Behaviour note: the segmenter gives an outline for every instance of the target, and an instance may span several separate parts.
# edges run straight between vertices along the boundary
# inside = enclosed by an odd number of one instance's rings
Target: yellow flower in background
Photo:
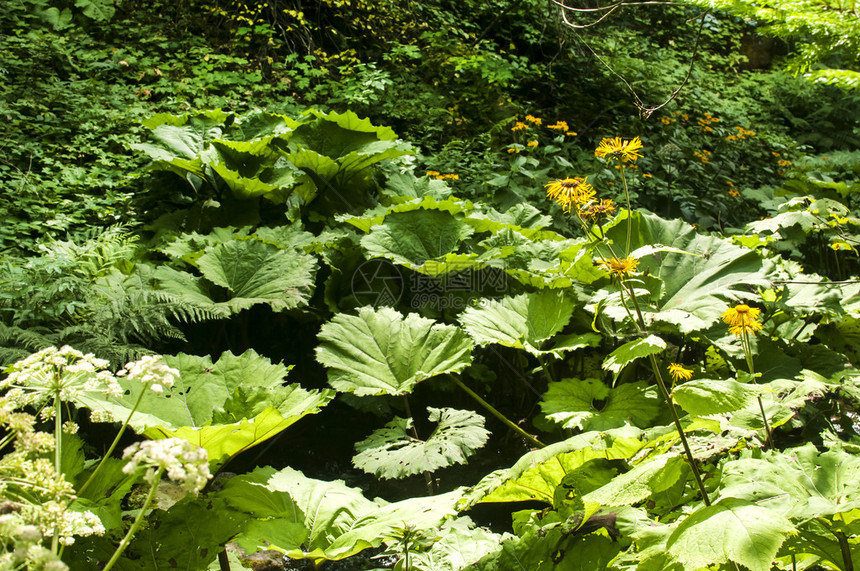
[[[556,123],[552,125],[548,125],[547,128],[555,130],[565,131],[569,131],[569,127],[566,121],[557,121]]]
[[[542,123],[542,119],[531,115],[526,115],[525,120],[529,122],[533,123],[537,125],[541,125]]]
[[[643,145],[638,136],[631,140],[624,140],[620,137],[616,137],[611,139],[605,138],[600,143],[595,151],[595,156],[599,158],[604,158],[608,160],[618,159],[622,162],[635,161],[642,156],[639,153]]]
[[[529,125],[525,123],[518,121],[517,121],[513,127],[510,129],[513,131],[517,131],[522,130],[529,129]]]
[[[511,147],[507,149],[508,154],[509,153],[519,153],[520,151],[520,149],[515,147]]]
[[[668,368],[669,373],[676,383],[680,380],[690,380],[694,371],[685,368],[681,365],[676,363],[671,363]]]
[[[607,271],[614,275],[622,278],[631,274],[636,271],[639,263],[638,259],[631,257],[624,258],[612,258],[599,260],[598,265]]]
[[[566,132],[565,135],[570,136],[577,136],[578,133],[576,132],[568,131],[570,132]],[[826,160],[826,157],[822,157],[825,158]]]
[[[791,161],[785,160],[779,160],[778,162],[779,166],[786,167],[791,165],[792,163]]]
[[[528,147],[532,147],[533,148],[538,146],[539,145],[538,141],[529,141],[527,144]]]
[[[740,304],[726,310],[722,316],[723,321],[730,326],[729,331],[738,338],[746,334],[750,334],[754,335],[763,328],[762,324],[758,321],[760,313],[758,308],[751,307],[745,304]]]
[[[573,205],[578,209],[594,199],[596,193],[591,185],[587,184],[587,178],[576,177],[553,181],[545,185],[548,197],[560,205],[566,211],[570,211]]]
[[[434,177],[439,176],[440,173],[437,171],[432,170],[428,170],[425,175]]]

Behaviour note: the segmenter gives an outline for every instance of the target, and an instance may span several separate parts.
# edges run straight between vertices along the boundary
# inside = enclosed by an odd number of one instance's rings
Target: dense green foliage
[[[860,347],[860,92],[857,88],[858,19],[855,4],[692,2],[563,6],[542,0],[304,1],[7,0],[0,14],[0,217],[0,361],[9,376],[0,383],[0,569],[52,569],[59,557],[72,569],[261,569],[538,570],[852,569],[860,563]],[[126,462],[161,442],[183,469],[161,459]],[[121,461],[114,446],[136,444]]]

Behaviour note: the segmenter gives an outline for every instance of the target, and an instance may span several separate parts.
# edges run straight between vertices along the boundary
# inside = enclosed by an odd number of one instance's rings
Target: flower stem
[[[423,442],[418,433],[408,400],[408,395],[402,395],[406,413],[409,418],[412,422],[412,432],[415,439],[420,442]],[[435,492],[434,487],[432,474],[428,471],[424,471],[425,482],[428,490],[428,495],[433,496]]]
[[[770,427],[766,415],[761,397],[761,395],[756,395],[765,432],[765,436],[766,446],[772,450],[775,450]],[[743,330],[742,345],[750,374],[754,377],[755,373],[749,334],[746,330]]]
[[[55,396],[54,402],[55,430],[55,468],[57,477],[62,478],[62,471],[61,473],[62,464],[62,402],[58,391]],[[60,553],[59,548],[59,530],[58,526],[54,526],[51,550],[53,554],[57,555]]]
[[[508,427],[539,448],[543,448],[547,445],[544,444],[511,421],[467,386],[459,379],[452,375],[448,376],[462,389],[480,404],[489,412],[504,423]]]
[[[129,424],[132,417],[142,400],[143,396],[148,388],[149,384],[148,382],[141,391],[133,408],[108,449],[95,469],[83,485],[78,492],[78,496],[82,496],[84,492],[93,481],[107,460],[115,449]]]
[[[137,517],[105,567],[102,571],[109,571],[114,565],[124,551],[139,528],[143,520],[145,513],[155,496],[158,486],[158,484],[165,469],[162,466],[158,471],[152,481],[151,488]]]
[[[661,394],[672,417],[686,455],[687,459],[703,501],[706,506],[711,506],[710,501],[693,454],[687,440],[683,427],[680,422],[672,397],[663,379],[656,357],[653,354],[649,356],[652,370],[655,376]],[[644,319],[639,306],[638,300],[632,287],[626,287],[629,293],[638,317],[638,322],[634,319],[634,324],[639,332],[643,334],[644,326]],[[624,287],[619,290],[623,291]]]
[[[654,355],[649,355],[653,372],[654,372],[661,394],[670,412],[681,441],[699,491],[703,501],[706,506],[711,506],[710,501],[695,460],[676,411],[672,397],[667,388],[660,372],[659,366]]]
[[[629,256],[632,230],[632,212],[628,187],[625,174],[625,168],[621,167],[621,175],[627,207],[627,234],[625,252],[625,257]]]

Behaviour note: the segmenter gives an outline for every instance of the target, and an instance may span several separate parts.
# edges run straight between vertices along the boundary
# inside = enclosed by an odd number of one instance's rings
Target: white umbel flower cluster
[[[135,443],[124,450],[123,458],[130,459],[122,471],[131,475],[142,466],[147,468],[144,479],[152,485],[156,485],[158,476],[163,469],[171,480],[178,482],[190,493],[196,493],[203,488],[211,477],[208,464],[208,455],[205,449],[193,445],[187,441],[179,438],[169,438]]]
[[[125,368],[117,373],[117,376],[126,376],[129,380],[138,381],[145,385],[149,384],[151,389],[155,392],[160,393],[164,392],[164,388],[169,388],[173,386],[176,380],[180,375],[179,371],[170,367],[164,362],[160,356],[151,355],[145,356],[138,360],[127,364]]]
[[[60,348],[49,347],[31,355],[11,366],[9,376],[0,383],[0,390],[6,389],[5,399],[17,409],[21,409],[30,406],[38,408],[53,402],[56,397],[67,403],[88,392],[99,392],[112,396],[122,395],[122,389],[111,372],[107,368],[110,362],[96,358],[92,353],[85,354],[68,346]]]

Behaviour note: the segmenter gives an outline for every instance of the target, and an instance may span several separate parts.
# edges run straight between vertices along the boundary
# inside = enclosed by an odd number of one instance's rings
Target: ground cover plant
[[[0,569],[256,569],[545,570],[854,569],[860,563],[858,310],[858,143],[854,6],[785,4],[776,12],[750,6],[572,6],[527,2],[258,2],[11,1],[0,21],[9,55],[0,94],[6,139],[0,176],[11,190],[0,197],[5,219],[0,286]],[[776,36],[763,65],[749,42],[768,32]]]

